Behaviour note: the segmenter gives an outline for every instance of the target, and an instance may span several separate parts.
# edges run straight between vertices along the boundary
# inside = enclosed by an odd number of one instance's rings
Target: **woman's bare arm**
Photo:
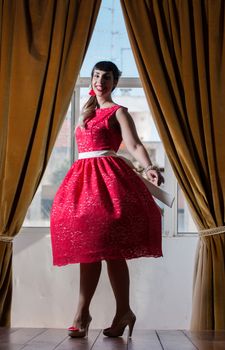
[[[116,117],[120,125],[123,140],[129,152],[143,167],[145,169],[152,164],[152,163],[147,151],[138,136],[135,125],[132,118],[125,108],[121,108],[116,111]],[[151,182],[153,182],[156,186],[158,183],[158,173],[154,170],[147,171],[147,175]]]

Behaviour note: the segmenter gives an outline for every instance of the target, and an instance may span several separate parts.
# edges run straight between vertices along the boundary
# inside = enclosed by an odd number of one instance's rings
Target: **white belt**
[[[140,174],[136,173],[141,179],[145,184],[151,194],[158,199],[168,206],[172,207],[174,200],[174,196],[170,194],[162,189],[156,186],[142,176]],[[118,156],[115,151],[111,150],[99,150],[95,151],[87,152],[82,152],[78,154],[78,159],[83,159],[87,158],[100,157],[111,156],[118,157],[124,160],[131,168],[135,169],[131,161],[122,156]]]
[[[83,152],[79,153],[78,155],[78,159],[92,158],[94,157],[111,156],[117,156],[116,152],[112,150],[95,150],[97,151]]]

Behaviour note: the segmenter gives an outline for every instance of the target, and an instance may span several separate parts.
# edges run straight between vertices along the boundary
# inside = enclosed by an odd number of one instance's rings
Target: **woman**
[[[129,273],[126,259],[142,257],[162,257],[161,242],[161,216],[160,211],[153,198],[140,178],[124,160],[116,155],[122,140],[131,154],[143,166],[150,181],[159,186],[162,179],[160,172],[153,167],[148,154],[138,136],[132,119],[127,109],[114,103],[111,95],[117,84],[121,73],[113,62],[101,61],[96,64],[92,71],[90,98],[83,108],[79,124],[75,131],[79,154],[78,160],[73,164],[62,183],[54,199],[51,214],[51,234],[54,265],[64,265],[74,263],[80,263],[80,291],[78,305],[73,324],[68,330],[71,337],[83,337],[87,335],[91,317],[89,311],[89,307],[100,277],[102,260],[106,260],[109,277],[116,301],[116,312],[111,326],[103,331],[104,335],[111,337],[121,336],[126,326],[129,326],[129,336],[131,336],[136,318],[130,307],[129,298]]]

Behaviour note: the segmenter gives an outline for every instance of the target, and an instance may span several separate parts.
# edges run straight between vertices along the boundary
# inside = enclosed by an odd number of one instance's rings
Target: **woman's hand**
[[[146,173],[147,177],[151,183],[152,183],[156,186],[158,186],[158,178],[159,180],[158,176],[158,172],[157,174],[156,170],[148,170]]]
[[[159,168],[156,166],[152,166],[147,172],[146,170],[146,174],[150,182],[151,182],[156,186],[160,186],[163,182],[164,184],[164,178],[161,173]]]

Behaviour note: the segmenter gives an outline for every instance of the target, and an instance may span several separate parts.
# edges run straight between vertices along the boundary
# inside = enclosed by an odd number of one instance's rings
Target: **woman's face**
[[[112,71],[106,72],[101,70],[96,69],[94,72],[92,80],[92,87],[97,97],[107,97],[111,94],[112,90],[115,85]]]

